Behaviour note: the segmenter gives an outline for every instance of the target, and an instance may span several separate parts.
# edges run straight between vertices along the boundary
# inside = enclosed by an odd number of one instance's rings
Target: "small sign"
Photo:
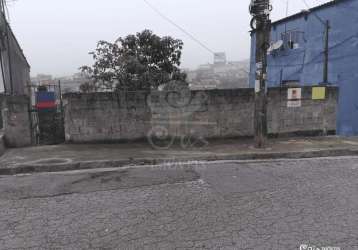
[[[260,91],[260,82],[261,81],[257,80],[255,82],[255,93],[259,93]]]
[[[289,88],[288,91],[288,98],[287,107],[292,108],[301,107],[302,105],[302,100],[301,102],[302,96],[302,89],[300,88]]]
[[[326,87],[313,87],[312,90],[312,100],[322,100],[326,99]]]

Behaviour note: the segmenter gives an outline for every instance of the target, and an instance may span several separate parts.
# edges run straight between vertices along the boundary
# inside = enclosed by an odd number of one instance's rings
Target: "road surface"
[[[358,248],[358,158],[344,157],[316,159],[245,162],[222,162],[167,165],[152,167],[136,167],[117,170],[113,169],[0,177],[0,249],[174,249],[223,249],[268,250],[307,249],[314,246],[321,250],[326,248],[350,250]]]

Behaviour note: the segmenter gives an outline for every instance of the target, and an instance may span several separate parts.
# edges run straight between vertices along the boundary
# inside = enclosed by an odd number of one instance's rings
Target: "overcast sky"
[[[140,31],[144,29],[150,29],[160,35],[169,35],[184,40],[184,52],[182,60],[182,67],[194,68],[201,64],[214,61],[211,54],[157,14],[147,6],[143,0],[63,0],[59,1],[51,0],[19,0],[8,4],[11,25],[32,67],[32,75],[39,73],[45,73],[59,76],[70,75],[78,71],[78,67],[87,64],[91,64],[91,58],[87,53],[94,49],[98,40],[104,40],[113,41],[119,37]],[[248,32],[250,16],[247,11],[250,0],[148,0],[167,16],[188,31],[214,51],[226,51],[229,60],[241,60],[249,58],[250,37]],[[286,16],[286,0],[273,0],[274,9],[271,19],[276,20]],[[289,0],[289,15],[306,8],[302,0]],[[319,0],[306,0],[311,7],[329,1]]]

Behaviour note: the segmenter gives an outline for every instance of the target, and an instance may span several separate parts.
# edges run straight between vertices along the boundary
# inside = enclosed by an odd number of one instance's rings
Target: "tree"
[[[80,85],[80,91],[83,93],[88,93],[97,92],[98,90],[97,86],[94,84],[90,82],[86,82]]]
[[[185,82],[187,76],[179,69],[183,46],[183,41],[167,36],[161,38],[149,30],[145,30],[135,35],[129,35],[124,38],[120,38],[114,43],[103,41],[98,42],[96,50],[90,53],[93,56],[94,62],[93,66],[84,66],[79,69],[88,76],[92,81],[82,88],[87,91],[100,89],[112,91],[117,90],[125,90],[130,91],[158,89],[161,86],[177,81]],[[95,85],[89,88],[88,84]]]

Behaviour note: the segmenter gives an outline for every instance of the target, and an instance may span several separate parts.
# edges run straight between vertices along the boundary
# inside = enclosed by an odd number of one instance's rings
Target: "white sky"
[[[39,73],[45,73],[57,76],[70,75],[77,72],[80,66],[93,63],[88,52],[94,49],[98,40],[114,41],[117,37],[135,33],[144,29],[150,29],[160,35],[169,35],[184,40],[184,50],[181,67],[194,68],[199,65],[213,61],[212,55],[197,44],[176,28],[163,19],[146,5],[142,0],[16,0],[18,1],[9,3],[10,23],[32,67],[32,75]],[[249,58],[250,38],[248,33],[250,16],[248,12],[249,0],[148,0],[170,18],[188,31],[214,51],[226,51],[229,60],[241,60]],[[271,19],[276,20],[286,16],[286,0],[273,0],[274,9]],[[301,0],[289,0],[289,15],[306,8]],[[321,0],[306,0],[311,7],[329,1]]]

